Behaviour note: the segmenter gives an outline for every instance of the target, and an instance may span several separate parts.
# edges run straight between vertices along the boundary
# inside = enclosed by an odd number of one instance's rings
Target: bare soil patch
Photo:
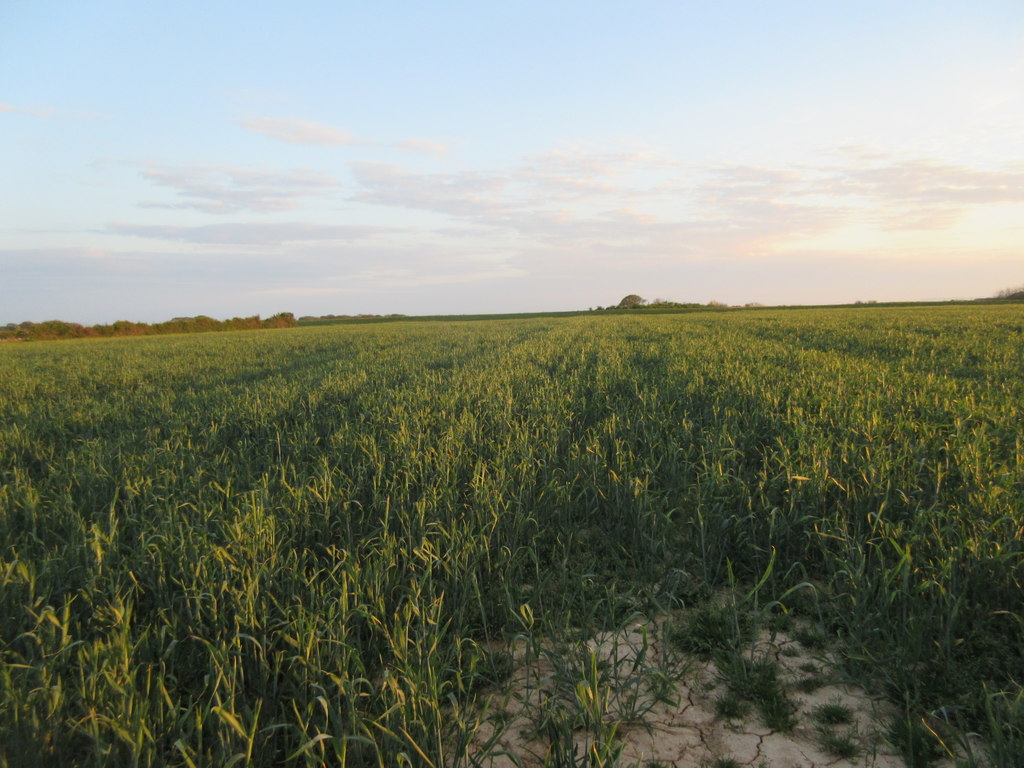
[[[520,639],[512,647],[514,670],[504,690],[492,692],[487,717],[468,750],[477,763],[488,768],[534,768],[547,764],[640,766],[644,768],[716,768],[720,766],[749,766],[753,768],[903,768],[904,760],[885,739],[886,724],[895,713],[890,704],[841,679],[833,651],[808,649],[791,634],[761,630],[742,651],[746,658],[775,665],[778,682],[792,706],[791,729],[770,728],[758,708],[748,703],[737,712],[720,703],[730,690],[715,662],[673,650],[656,622],[640,620],[615,633],[605,633],[566,648],[537,648]],[[953,767],[954,760],[936,762],[937,768]]]

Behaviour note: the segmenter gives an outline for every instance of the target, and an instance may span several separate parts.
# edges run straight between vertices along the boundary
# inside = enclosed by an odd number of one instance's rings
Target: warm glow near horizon
[[[0,323],[58,318],[89,323],[126,319],[156,321],[182,315],[407,313],[422,314],[563,310],[615,303],[625,292],[682,301],[793,303],[973,298],[1024,282],[1024,4],[1006,1],[903,3],[589,2],[494,4],[178,3],[171,6],[98,2],[82,7],[46,1],[7,3],[0,22]]]

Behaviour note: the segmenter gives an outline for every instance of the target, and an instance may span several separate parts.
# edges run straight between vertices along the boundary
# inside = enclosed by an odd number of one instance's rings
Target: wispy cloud
[[[420,139],[407,139],[401,141],[395,142],[392,146],[399,149],[421,154],[434,155],[447,155],[450,151],[448,146],[440,142]]]
[[[246,129],[286,143],[320,146],[345,146],[364,145],[370,143],[361,140],[342,130],[328,125],[311,121],[285,118],[251,118],[238,121],[239,125]]]
[[[635,150],[615,152],[570,146],[527,158],[515,172],[516,178],[541,190],[545,198],[566,201],[613,196],[621,203],[661,193],[650,177],[652,172],[656,178],[664,178],[666,173],[679,168],[679,161],[655,150]]]
[[[441,272],[417,273],[406,270],[397,270],[390,273],[365,273],[362,277],[380,284],[384,287],[414,287],[476,283],[522,277],[528,274],[526,270],[509,265],[501,265],[494,268],[465,271],[446,270]]]
[[[389,228],[364,226],[324,225],[296,222],[283,223],[231,223],[197,226],[151,225],[111,223],[104,228],[106,233],[167,241],[220,246],[220,245],[273,247],[293,243],[305,243],[321,241],[350,242],[367,239],[394,231]]]
[[[820,234],[839,226],[851,212],[851,202],[833,194],[821,195],[821,172],[813,168],[777,168],[743,165],[723,165],[706,169],[690,193],[694,208],[692,221],[705,231],[704,240],[718,241],[724,247],[737,247],[749,253],[768,252],[796,239]]]
[[[849,169],[843,173],[852,188],[883,199],[914,203],[977,204],[1024,201],[1024,167],[1011,165],[998,170],[982,169],[946,164],[934,160],[918,159],[876,164],[870,167]]]
[[[473,217],[485,213],[494,213],[507,209],[510,204],[506,194],[510,179],[496,174],[465,172],[449,174],[421,174],[410,172],[397,165],[374,162],[350,163],[351,172],[362,189],[354,198],[361,202],[448,214],[460,217]]]
[[[302,296],[359,293],[359,294],[388,293],[398,289],[411,289],[431,287],[485,283],[524,277],[530,274],[524,269],[507,265],[503,265],[490,269],[460,271],[451,269],[427,272],[408,269],[369,269],[336,276],[315,286],[300,282],[255,290],[254,294],[290,296]]]
[[[315,194],[320,194],[336,186],[337,182],[328,176],[306,169],[296,169],[283,173],[227,168],[178,168],[146,167],[140,174],[154,184],[174,190],[180,200],[173,202],[149,201],[141,203],[142,207],[198,210],[206,213],[229,214],[240,212],[274,212],[294,209],[301,200]]]
[[[360,189],[354,197],[359,202],[440,213],[470,226],[440,228],[441,233],[453,228],[459,238],[467,238],[480,228],[502,229],[536,245],[594,253],[648,254],[655,258],[716,249],[766,250],[786,240],[829,229],[840,216],[834,205],[816,205],[798,199],[810,193],[797,172],[735,166],[705,170],[701,181],[672,179],[678,164],[644,153],[615,153],[560,152],[533,158],[506,173],[495,172],[417,173],[393,164],[351,163],[352,174]]]
[[[364,203],[434,212],[490,226],[516,226],[516,221],[532,212],[560,218],[574,215],[576,204],[591,203],[620,208],[634,201],[664,194],[648,180],[637,179],[637,175],[655,170],[662,175],[674,165],[671,160],[644,153],[602,153],[574,150],[560,150],[549,154],[534,156],[507,170],[489,171],[459,171],[448,173],[418,173],[396,164],[376,162],[352,162],[350,169],[360,189],[353,198]]]
[[[19,107],[5,103],[0,103],[0,114],[9,114],[44,118],[53,116],[54,110],[48,107]]]
[[[938,229],[952,227],[966,211],[977,206],[1013,203],[1024,203],[1024,167],[1011,165],[998,169],[982,169],[944,163],[929,159],[904,159],[877,157],[862,165],[839,169],[837,180],[846,194],[862,196],[878,206],[883,227],[889,229]]]
[[[727,165],[692,167],[646,152],[603,153],[572,149],[535,156],[507,170],[468,170],[445,173],[421,173],[397,164],[352,163],[350,167],[357,189],[353,199],[363,203],[432,212],[452,219],[434,231],[464,241],[488,231],[516,239],[520,252],[547,253],[549,258],[577,259],[575,254],[589,253],[588,258],[644,258],[757,257],[798,251],[823,237],[852,228],[875,231],[875,243],[884,243],[885,233],[897,229],[937,231],[955,224],[964,213],[981,206],[1024,203],[1024,169],[1010,165],[990,170],[945,164],[934,160],[895,157],[860,148],[848,149],[813,164],[779,166]]]
[[[412,138],[389,142],[372,140],[355,136],[341,128],[313,121],[290,118],[248,118],[236,121],[238,125],[250,131],[290,144],[324,147],[374,147],[380,149],[392,149],[419,154],[441,156],[449,153],[449,147],[443,143],[427,139]]]
[[[11,266],[17,264],[20,272],[28,271],[33,272],[45,272],[52,269],[56,265],[64,266],[73,265],[88,265],[97,261],[110,258],[112,253],[109,249],[81,247],[52,247],[42,248],[0,249],[0,263],[6,261]]]

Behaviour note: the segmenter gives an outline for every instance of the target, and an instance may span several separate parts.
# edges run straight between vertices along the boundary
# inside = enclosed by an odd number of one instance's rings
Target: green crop
[[[474,765],[489,694],[511,674],[506,642],[525,637],[539,650],[684,606],[722,586],[759,584],[766,600],[791,600],[842,647],[848,671],[893,696],[910,722],[941,708],[962,713],[961,727],[987,733],[1009,755],[1018,726],[1024,667],[1022,570],[1024,515],[1024,313],[1018,305],[598,316],[323,326],[271,332],[4,345],[0,350],[0,765],[162,766],[247,765]],[[566,666],[578,694],[568,715],[544,704],[553,745],[578,726],[592,731],[590,763],[612,765],[618,752],[604,705],[616,700],[595,663]]]

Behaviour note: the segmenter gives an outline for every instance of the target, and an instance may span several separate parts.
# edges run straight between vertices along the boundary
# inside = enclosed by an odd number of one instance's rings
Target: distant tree
[[[648,302],[640,296],[635,294],[631,294],[624,297],[618,304],[618,308],[632,308],[642,306]]]
[[[996,298],[1003,299],[1024,299],[1024,285],[1003,289],[996,294]]]
[[[292,312],[282,312],[271,316],[262,322],[264,328],[288,328],[297,326],[297,322]]]

